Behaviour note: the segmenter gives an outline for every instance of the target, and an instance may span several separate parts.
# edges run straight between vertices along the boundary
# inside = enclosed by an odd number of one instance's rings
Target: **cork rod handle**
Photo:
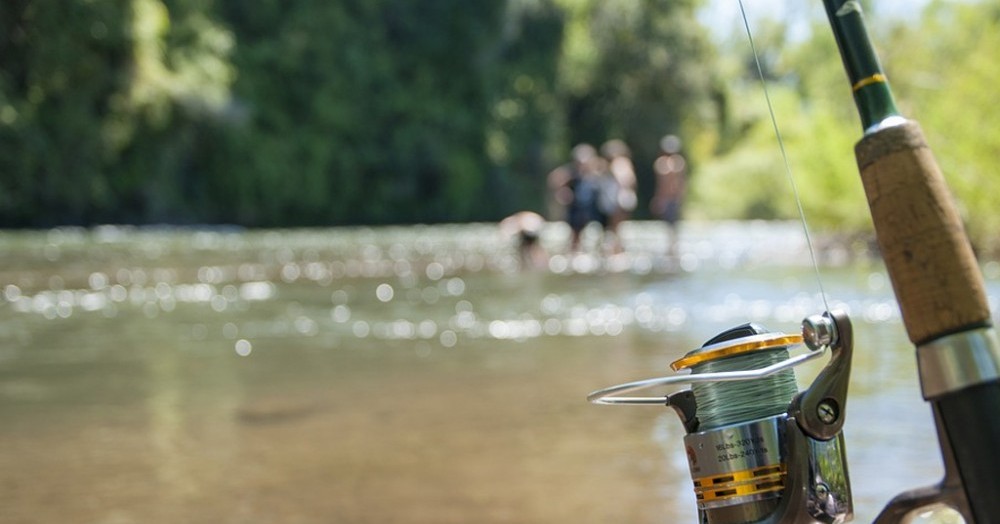
[[[990,325],[991,317],[980,270],[952,197],[932,153],[918,124],[910,120],[902,125],[887,128],[865,136],[854,148],[881,251],[888,270],[910,341],[918,345],[940,337],[975,327]]]

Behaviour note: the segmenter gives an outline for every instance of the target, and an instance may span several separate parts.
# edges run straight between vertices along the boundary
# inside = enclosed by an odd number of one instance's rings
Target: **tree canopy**
[[[869,15],[869,28],[903,114],[920,122],[961,210],[965,213],[971,238],[984,251],[1000,248],[992,233],[1000,228],[1000,177],[994,176],[1000,136],[988,123],[999,108],[991,102],[999,72],[990,61],[990,44],[999,38],[1000,4],[997,0],[954,2],[934,0],[917,16],[904,20]],[[760,28],[758,48],[764,55],[780,49],[780,54],[765,56],[766,75],[792,173],[810,225],[820,229],[856,233],[870,232],[871,223],[853,154],[853,145],[863,134],[832,34],[824,19],[816,19],[807,39],[797,42],[787,42],[788,27],[774,20]],[[746,42],[730,46],[723,54],[730,63],[722,66],[728,81],[727,99],[743,101],[731,111],[729,129],[735,138],[702,166],[694,179],[692,207],[697,216],[708,218],[797,218],[798,212],[766,108],[756,70],[749,71]]]
[[[698,19],[702,0],[521,0],[406,2],[395,0],[259,0],[251,8],[235,0],[67,0],[54,10],[35,0],[14,0],[0,4],[0,227],[43,227],[63,224],[134,223],[219,223],[259,226],[337,225],[495,220],[518,209],[544,209],[546,172],[566,161],[573,144],[619,138],[630,144],[638,174],[640,203],[652,194],[652,163],[660,136],[672,132],[684,138],[692,180],[689,218],[794,218],[797,213],[752,56],[740,34],[721,43]],[[998,178],[989,176],[1000,138],[988,125],[997,70],[988,51],[1000,33],[999,0],[959,2],[932,0],[921,17],[872,20],[877,46],[904,112],[922,122],[977,241],[985,246],[1000,223]],[[782,16],[802,13],[776,13],[755,26],[755,40],[793,175],[810,222],[818,227],[865,231],[870,227],[851,150],[861,133],[837,52],[825,20],[815,19],[803,39]]]
[[[0,5],[0,223],[9,227],[111,222],[232,223],[254,226],[357,224],[491,220],[516,209],[540,207],[544,197],[544,173],[564,158],[575,141],[625,138],[635,142],[638,155],[649,158],[658,135],[678,129],[705,97],[702,86],[712,50],[694,22],[695,1],[516,0],[480,2],[457,0],[417,3],[388,0],[351,0],[343,2],[260,0],[251,8],[235,0],[122,0],[111,2],[68,0],[60,10],[44,9],[41,2],[22,0]]]

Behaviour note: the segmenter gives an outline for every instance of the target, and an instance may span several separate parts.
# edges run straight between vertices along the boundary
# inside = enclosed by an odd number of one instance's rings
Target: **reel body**
[[[724,332],[672,364],[675,371],[689,369],[691,373],[619,385],[592,393],[588,399],[600,404],[665,404],[676,410],[686,430],[684,442],[701,524],[732,524],[756,522],[769,524],[834,523],[850,521],[853,510],[842,429],[849,373],[852,338],[849,318],[840,312],[807,318],[803,323],[803,335],[772,334],[759,325],[747,324]],[[831,349],[832,357],[807,390],[798,393],[792,367],[826,352]],[[620,397],[625,392],[687,382],[693,386],[665,397]],[[804,341],[811,352],[790,358],[787,349]]]
[[[778,524],[795,523],[844,523],[851,518],[853,510],[842,432],[828,440],[811,439],[800,431],[795,421],[784,414],[773,417],[687,435],[684,440],[701,523],[720,524],[762,522]]]

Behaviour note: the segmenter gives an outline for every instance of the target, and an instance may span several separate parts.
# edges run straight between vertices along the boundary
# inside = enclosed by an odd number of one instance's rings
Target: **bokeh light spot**
[[[240,356],[245,357],[249,355],[252,351],[252,345],[247,339],[241,339],[236,341],[235,346],[234,344],[235,352]]]
[[[379,301],[384,302],[388,302],[392,300],[394,296],[394,290],[391,284],[383,283],[376,287],[376,296]]]

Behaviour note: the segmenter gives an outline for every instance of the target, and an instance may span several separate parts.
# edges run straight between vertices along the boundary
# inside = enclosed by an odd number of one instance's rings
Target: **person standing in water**
[[[603,160],[598,157],[594,147],[584,142],[572,148],[572,162],[554,169],[548,176],[548,186],[556,201],[564,210],[564,219],[570,227],[571,235],[569,248],[571,252],[579,251],[581,234],[584,228],[593,221],[598,221],[603,225],[605,221],[598,208],[600,165]]]
[[[686,190],[686,161],[681,152],[681,140],[676,136],[671,134],[663,137],[660,142],[661,155],[654,161],[654,171],[656,175],[656,187],[654,196],[650,203],[650,210],[653,215],[663,220],[668,225],[668,241],[667,254],[672,257],[676,257],[677,253],[678,233],[678,223],[681,218],[682,205]]]
[[[604,143],[601,147],[601,153],[607,163],[601,181],[601,190],[599,200],[599,208],[606,217],[605,226],[605,238],[610,233],[611,238],[605,240],[611,242],[611,252],[615,254],[622,252],[623,248],[619,230],[620,224],[629,218],[636,207],[637,202],[636,191],[636,178],[633,164],[630,157],[630,150],[626,143],[619,139],[613,139]]]

